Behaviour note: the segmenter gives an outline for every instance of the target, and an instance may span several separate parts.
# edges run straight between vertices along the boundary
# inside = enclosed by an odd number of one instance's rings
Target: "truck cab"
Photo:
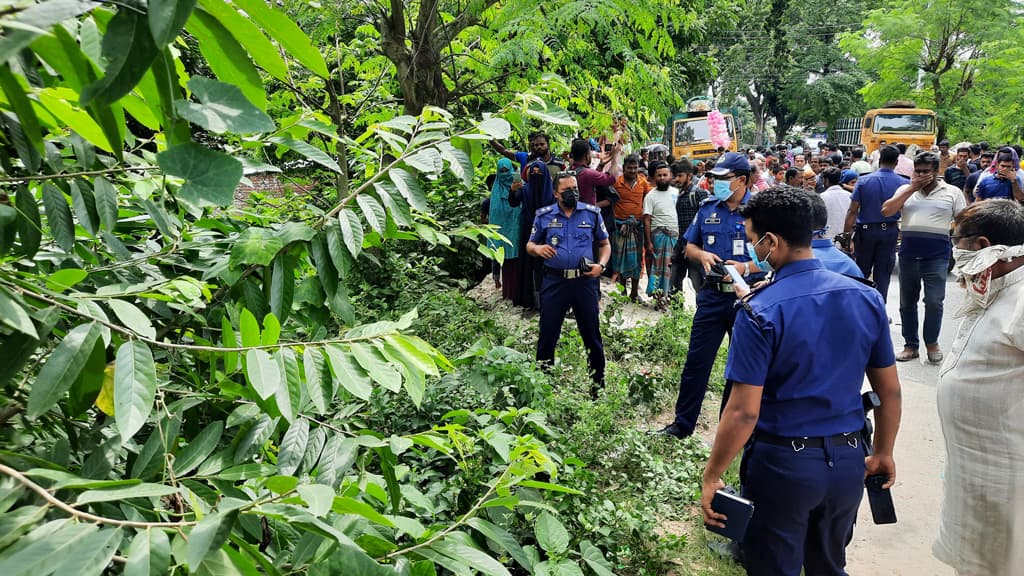
[[[669,147],[673,156],[677,158],[686,157],[693,159],[700,159],[712,157],[718,154],[716,147],[711,141],[711,133],[707,117],[712,108],[710,100],[704,97],[694,97],[687,102],[687,111],[673,114],[666,123],[665,142]],[[720,110],[726,122],[730,143],[726,151],[738,151],[739,127],[736,121],[736,115],[730,110]]]

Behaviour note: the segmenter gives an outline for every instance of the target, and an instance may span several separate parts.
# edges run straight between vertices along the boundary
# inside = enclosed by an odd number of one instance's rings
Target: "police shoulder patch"
[[[541,208],[536,211],[536,215],[538,216],[542,215],[547,214],[553,211],[558,204],[551,204],[553,205],[546,206]]]
[[[577,205],[584,209],[595,213],[600,214],[600,208],[594,205],[586,203],[581,202]]]
[[[701,205],[713,203],[715,203],[719,200],[716,197],[712,196],[707,196],[701,203]]]

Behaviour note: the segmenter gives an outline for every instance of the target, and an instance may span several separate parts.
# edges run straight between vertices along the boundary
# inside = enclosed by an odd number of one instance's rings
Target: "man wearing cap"
[[[844,225],[844,237],[853,237],[855,260],[866,278],[870,277],[886,301],[890,279],[895,266],[897,241],[899,234],[899,212],[889,216],[882,215],[882,204],[893,196],[896,190],[910,181],[894,173],[901,152],[894,146],[884,146],[879,154],[879,169],[875,172],[860,177],[854,189]]]
[[[697,309],[693,318],[687,355],[680,381],[680,388],[675,407],[675,420],[657,433],[682,439],[694,433],[701,407],[717,352],[726,334],[731,332],[735,316],[736,295],[730,278],[711,273],[713,265],[721,263],[733,265],[751,285],[763,279],[765,272],[752,264],[746,247],[745,220],[740,211],[750,198],[750,164],[745,154],[730,152],[725,154],[707,176],[713,180],[712,196],[703,202],[685,234],[686,245],[685,256],[692,262],[699,262],[706,276],[706,282],[697,295]],[[722,400],[723,407],[728,399],[730,387],[727,381]]]
[[[555,175],[555,197],[558,203],[538,209],[526,250],[527,254],[544,259],[540,294],[540,322],[536,361],[549,365],[553,363],[556,349],[567,310],[573,309],[580,335],[588,352],[588,364],[593,381],[592,394],[604,384],[605,359],[599,325],[598,303],[599,295],[599,279],[610,258],[610,246],[606,229],[600,211],[596,206],[580,202],[576,175],[572,172],[561,172]],[[594,257],[595,239],[599,253]]]

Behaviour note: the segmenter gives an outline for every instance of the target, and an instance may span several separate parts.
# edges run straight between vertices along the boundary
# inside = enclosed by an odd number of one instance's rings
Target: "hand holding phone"
[[[513,183],[522,183],[522,177],[520,173],[518,172],[513,172]]]
[[[724,267],[726,271],[732,279],[734,284],[739,288],[749,291],[749,286],[743,277],[739,272],[734,265],[726,264]]]

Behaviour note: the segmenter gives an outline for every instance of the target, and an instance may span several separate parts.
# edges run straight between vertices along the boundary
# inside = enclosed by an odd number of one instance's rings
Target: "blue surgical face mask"
[[[771,249],[762,261],[757,255],[756,250],[756,246],[760,244],[766,237],[764,234],[756,243],[752,245],[748,243],[747,248],[749,256],[758,268],[760,270],[764,272],[772,272],[775,268],[767,261],[773,251]]]
[[[733,193],[730,185],[732,181],[719,179],[714,179],[713,194],[716,199],[724,201],[731,197]]]

